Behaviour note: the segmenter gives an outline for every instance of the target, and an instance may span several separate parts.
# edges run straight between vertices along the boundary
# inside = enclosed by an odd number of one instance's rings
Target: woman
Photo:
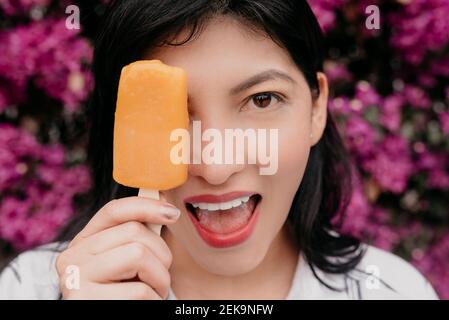
[[[331,116],[327,113],[328,87],[326,76],[322,72],[323,56],[322,35],[315,17],[306,2],[294,0],[196,1],[173,0],[164,2],[144,1],[116,1],[110,6],[96,44],[93,69],[96,85],[91,106],[90,157],[95,183],[92,208],[77,218],[57,242],[20,255],[4,272],[0,280],[0,296],[7,298],[122,299],[393,299],[413,298],[436,299],[435,293],[425,278],[401,258],[336,233],[334,217],[345,210],[350,193],[350,170],[343,146]],[[275,175],[259,175],[260,164],[191,164],[187,182],[181,186],[164,192],[160,201],[136,197],[137,190],[119,185],[112,180],[112,152],[114,113],[119,76],[122,67],[134,61],[152,59],[183,68],[188,76],[190,121],[201,121],[202,129],[249,128],[278,129],[278,169]],[[145,223],[165,225],[160,237],[145,227]],[[227,207],[230,202],[236,207],[217,211],[217,205]]]

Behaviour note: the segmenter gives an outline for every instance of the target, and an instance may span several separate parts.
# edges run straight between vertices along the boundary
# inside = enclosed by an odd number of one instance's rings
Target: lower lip
[[[196,217],[189,210],[188,214],[200,236],[206,243],[213,247],[218,248],[224,248],[234,246],[239,244],[243,242],[249,238],[253,231],[258,219],[259,213],[259,207],[261,199],[257,204],[251,216],[246,225],[241,228],[230,233],[223,234],[217,233],[212,232],[203,228],[199,223]]]

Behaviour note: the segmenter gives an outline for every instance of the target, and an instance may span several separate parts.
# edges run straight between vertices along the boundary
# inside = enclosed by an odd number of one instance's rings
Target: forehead
[[[253,28],[229,16],[219,16],[206,23],[197,36],[190,41],[182,45],[176,46],[167,45],[151,49],[145,57],[147,59],[158,59],[167,64],[184,68],[192,79],[209,77],[213,74],[219,75],[223,78],[232,73],[235,77],[241,74],[254,74],[271,68],[294,72],[296,67],[287,51],[274,42],[269,36],[261,32],[255,32]],[[191,30],[187,28],[174,39],[173,43],[181,42],[188,37]]]

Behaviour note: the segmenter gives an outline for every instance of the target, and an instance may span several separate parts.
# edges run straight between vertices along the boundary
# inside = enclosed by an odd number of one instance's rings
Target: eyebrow
[[[254,86],[258,84],[269,80],[280,79],[287,81],[291,83],[296,84],[295,80],[287,74],[281,71],[274,69],[269,69],[253,76],[234,87],[230,91],[230,95],[235,95]]]

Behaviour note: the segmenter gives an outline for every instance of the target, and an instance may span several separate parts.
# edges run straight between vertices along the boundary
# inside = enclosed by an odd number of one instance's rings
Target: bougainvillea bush
[[[92,77],[89,68],[92,58],[92,44],[78,29],[66,29],[65,3],[38,0],[18,1],[0,1],[0,4],[0,100],[0,242],[3,255],[27,249],[52,240],[75,213],[80,196],[88,192],[91,184],[90,172],[85,164],[85,139],[84,134],[86,126],[84,104],[93,88]]]
[[[330,80],[331,94],[329,108],[336,118],[354,163],[354,191],[341,232],[353,235],[370,244],[398,254],[416,266],[432,283],[442,298],[449,299],[449,18],[449,0],[309,0],[326,36],[327,48],[325,71]],[[0,2],[0,174],[0,249],[4,259],[13,254],[53,240],[59,231],[73,216],[91,185],[89,170],[85,164],[86,101],[93,87],[89,66],[92,58],[92,37],[107,1],[78,2],[43,0],[6,0]],[[68,30],[65,26],[65,9],[70,3],[81,7],[81,29]],[[365,10],[373,4],[379,10],[379,29],[366,23],[373,12]]]
[[[310,0],[311,4],[326,35],[329,56],[324,69],[330,79],[332,95],[329,107],[337,119],[354,163],[355,189],[342,230],[376,246],[394,252],[414,264],[432,283],[442,298],[449,299],[449,77],[449,1],[441,0],[354,1],[338,0]],[[373,4],[379,9],[380,28],[369,29],[366,23],[373,11],[365,9]]]

